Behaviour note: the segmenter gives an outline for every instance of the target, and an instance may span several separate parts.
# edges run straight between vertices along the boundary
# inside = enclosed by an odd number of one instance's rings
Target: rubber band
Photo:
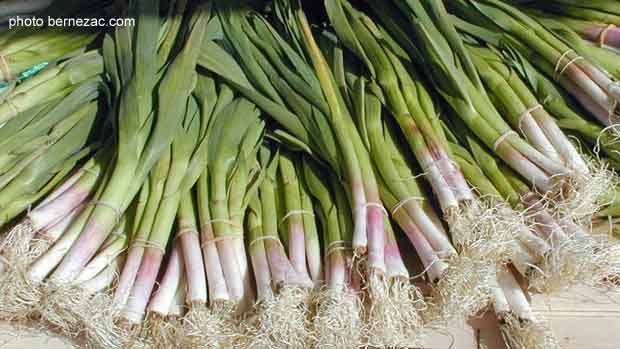
[[[601,31],[598,36],[598,44],[601,48],[605,46],[606,36],[609,31],[617,27],[613,24],[608,24],[607,27],[606,27],[602,30]]]
[[[524,111],[519,115],[518,120],[518,126],[521,131],[522,129],[522,125],[523,121],[526,116],[531,115],[531,113],[537,110],[538,109],[542,109],[544,105],[540,104],[536,104],[536,105]]]
[[[574,58],[570,60],[560,69],[561,62],[565,57],[567,55],[572,52],[574,52],[574,50],[570,49],[568,50],[562,54],[556,63],[554,71],[555,77],[556,80],[560,80],[559,79],[567,68],[572,64],[581,59],[585,59],[583,57],[578,55]]]
[[[327,245],[326,250],[328,250],[333,247],[339,245],[351,245],[351,241],[341,240],[337,240],[333,241]]]
[[[401,208],[407,203],[411,201],[424,201],[425,199],[424,197],[414,196],[410,196],[412,197],[408,197],[398,202],[391,210],[391,214],[393,215]]]
[[[559,57],[559,58],[555,65],[554,72],[554,76],[556,76],[556,81],[559,76],[558,77],[557,73],[559,70],[562,59],[564,59],[565,56],[572,52],[574,52],[574,50],[570,49],[566,51]]]
[[[120,221],[122,215],[122,211],[112,203],[107,201],[101,200],[94,200],[89,204],[96,206],[101,206],[106,207],[114,211],[116,218],[117,225]]]
[[[211,219],[206,221],[202,226],[203,227],[212,223],[217,223],[226,224],[232,226],[232,227],[240,229],[241,227],[239,224],[229,219],[215,218],[216,219]]]
[[[551,95],[547,95],[543,101],[542,102],[543,105],[547,105],[549,102],[553,101],[555,97]]]
[[[13,75],[11,71],[10,67],[4,55],[0,55],[0,71],[2,71],[4,80],[9,81],[13,80]]]
[[[558,78],[560,77],[569,66],[579,60],[584,59],[582,56],[577,56],[568,62],[559,73]]]
[[[309,210],[291,210],[282,218],[279,224],[280,225],[281,225],[289,218],[295,215],[307,215],[313,217],[315,216],[314,212],[313,212]]]
[[[228,235],[217,237],[212,239],[208,239],[202,242],[201,247],[201,248],[205,248],[207,245],[214,244],[221,241],[243,239],[243,235],[234,234],[230,234],[232,235]]]
[[[89,173],[93,175],[98,176],[100,172],[92,168],[88,167],[85,167],[80,169],[80,172],[84,172]]]
[[[397,180],[400,181],[406,182],[409,181],[413,181],[421,177],[425,176],[425,173],[421,173],[419,174],[407,177],[401,177]]]
[[[517,132],[516,132],[513,130],[509,130],[500,136],[495,142],[493,146],[493,149],[496,151],[499,146],[506,138],[512,134],[514,134],[518,136]]]
[[[445,261],[438,257],[434,258],[433,258],[432,262],[427,266],[426,266],[424,270],[423,270],[418,274],[413,276],[412,279],[414,279],[414,280],[424,276],[434,265],[435,264],[439,262],[441,262]]]
[[[114,230],[108,234],[112,237],[117,239],[122,236],[126,235],[124,231],[120,230]]]
[[[182,229],[178,232],[177,233],[174,239],[175,240],[182,236],[183,235],[188,233],[192,233],[197,236],[199,235],[199,233],[197,229],[193,228],[185,228],[183,229]]]
[[[336,251],[343,251],[350,250],[353,248],[350,246],[351,242],[349,241],[341,240],[337,240],[332,242],[328,245],[326,249],[325,258],[327,258],[333,253]]]
[[[279,238],[275,236],[269,235],[264,235],[253,240],[249,243],[248,247],[250,247],[255,243],[265,240],[274,240],[281,244],[281,242]]]
[[[141,239],[137,240],[134,240],[131,245],[131,248],[137,247],[150,248],[157,249],[161,251],[163,253],[165,253],[165,247],[155,242],[147,240]]]
[[[112,264],[115,263],[117,258],[122,254],[128,250],[128,247],[126,246],[114,253],[112,258],[107,264],[106,268],[114,265]]]
[[[208,222],[204,224],[200,226],[200,232],[206,231],[208,227],[210,232],[214,231],[213,230],[210,223]]]
[[[364,209],[368,207],[375,207],[380,209],[384,214],[384,215],[389,216],[388,212],[382,204],[374,202],[367,202],[361,207],[356,208],[356,212],[359,209]]]
[[[327,251],[325,255],[325,258],[328,258],[333,253],[337,251],[348,251],[353,249],[351,247],[341,246],[337,246]]]
[[[197,229],[193,228],[185,228],[178,231],[173,240],[175,241],[182,236],[188,233],[192,233],[197,236],[199,236],[199,233]]]

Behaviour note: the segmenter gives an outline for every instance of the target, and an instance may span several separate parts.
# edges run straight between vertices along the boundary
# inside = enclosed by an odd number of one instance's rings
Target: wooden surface
[[[533,308],[538,317],[548,320],[550,326],[564,349],[605,349],[620,348],[620,298],[587,289],[578,288],[549,298],[538,295],[533,297]],[[442,349],[505,349],[496,323],[492,317],[487,315],[479,319],[472,320],[465,324],[453,328],[450,333],[433,335],[425,344],[425,348]],[[50,349],[68,349],[73,347],[58,337],[24,330],[16,330],[6,324],[0,324],[0,348],[5,349],[43,348]]]
[[[562,348],[569,349],[605,349],[620,348],[620,298],[617,294],[609,295],[586,288],[575,288],[570,291],[548,297],[536,294],[532,299],[532,307],[538,318],[546,319]],[[497,325],[494,321],[479,320],[479,323],[473,323],[477,333],[477,348],[504,349]],[[469,348],[466,346],[457,346],[455,348]]]

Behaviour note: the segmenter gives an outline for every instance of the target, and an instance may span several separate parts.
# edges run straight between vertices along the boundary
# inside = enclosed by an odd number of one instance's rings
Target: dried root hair
[[[460,253],[480,258],[490,262],[506,262],[509,257],[509,247],[522,223],[523,219],[521,214],[507,207],[505,203],[499,202],[495,197],[481,197],[450,211],[446,215],[453,243]]]
[[[318,292],[316,299],[316,312],[313,318],[312,326],[314,334],[314,348],[355,348],[361,346],[363,338],[364,328],[361,315],[362,309],[362,304],[360,299],[357,294],[347,290],[325,288]]]
[[[43,283],[41,289],[41,301],[37,310],[40,314],[42,320],[55,331],[69,338],[77,338],[83,329],[83,323],[88,311],[86,308],[88,303],[88,298],[79,287],[71,286],[60,286],[50,283]]]
[[[588,236],[580,237],[572,235],[558,243],[552,245],[551,249],[543,258],[541,263],[533,268],[528,276],[530,287],[539,292],[548,294],[567,289],[576,285],[595,285],[605,278],[605,275],[613,274],[611,269],[619,267],[620,258],[614,263],[610,263],[615,251],[611,246],[607,247]],[[616,252],[616,257],[620,257],[620,254]]]
[[[79,286],[56,286],[46,285],[39,311],[42,319],[55,331],[80,342],[81,346],[99,348],[122,348],[130,346],[144,337],[143,329],[145,328],[120,324],[116,321],[120,312],[118,308],[114,306],[111,293],[106,291],[93,294],[87,292]]]
[[[4,237],[3,236],[0,242],[0,253],[6,261],[10,264],[14,263],[14,259],[21,259],[25,256],[29,255],[31,241],[36,233],[36,228],[30,219],[26,218],[23,221],[12,227]]]
[[[42,296],[40,283],[30,280],[28,276],[28,269],[33,261],[45,252],[50,245],[50,240],[33,238],[36,233],[36,229],[30,220],[26,218],[9,231],[0,244],[0,261],[3,265],[3,270],[0,274],[0,319],[5,320],[23,322],[36,315],[38,306]]]
[[[605,195],[611,190],[617,188],[620,181],[618,175],[603,162],[590,158],[584,158],[587,162],[590,170],[590,174],[576,174],[569,177],[562,190],[559,190],[556,195],[544,196],[546,200],[550,201],[550,208],[554,217],[561,219],[566,217],[570,219],[576,224],[582,227],[588,228],[594,215],[609,203],[603,202]]]
[[[244,342],[244,338],[240,332],[238,322],[235,318],[234,306],[228,302],[217,302],[210,309],[203,304],[195,304],[190,307],[182,322],[183,328],[183,337],[179,343],[182,347],[197,348],[232,348],[241,346]]]
[[[91,347],[98,348],[147,348],[153,346],[153,342],[149,336],[151,324],[149,321],[151,319],[147,317],[139,324],[130,322],[118,315],[111,316],[109,311],[103,320],[108,322],[103,326],[99,326],[95,329],[89,328],[89,342],[95,344]],[[121,312],[115,312],[117,315]]]
[[[459,251],[458,255],[446,260],[448,267],[437,283],[433,287],[432,293],[427,307],[423,313],[423,317],[430,327],[441,328],[453,321],[459,321],[478,314],[488,303],[491,292],[497,265],[510,259],[511,254],[510,247],[518,233],[523,226],[523,214],[511,209],[504,203],[492,197],[482,197],[447,213],[447,217],[453,242]]]
[[[408,279],[396,278],[389,280],[379,275],[372,275],[365,292],[367,297],[366,303],[365,330],[366,344],[371,347],[420,347],[424,332],[421,312],[427,307],[420,290],[414,285],[410,283]]]
[[[501,314],[500,325],[502,336],[508,348],[513,349],[559,349],[560,347],[550,328],[543,322],[534,320],[528,320],[520,319],[512,313]]]
[[[310,290],[292,285],[282,285],[274,297],[264,299],[256,304],[253,316],[246,331],[248,335],[248,347],[299,348],[308,347],[314,340],[310,327]]]
[[[160,349],[172,348],[178,345],[184,338],[182,318],[177,315],[165,315],[155,312],[151,312],[147,315],[147,319],[148,327],[147,325],[149,347]]]
[[[467,256],[463,253],[448,260],[448,267],[440,279],[432,288],[431,297],[428,301],[428,307],[422,314],[428,326],[435,328],[442,328],[454,321],[460,321],[476,315],[488,305],[494,283],[497,265],[486,260],[481,259],[474,255]]]
[[[545,258],[545,263],[541,268],[538,279],[548,280],[547,285],[547,291],[552,291],[556,289],[566,288],[572,284],[584,284],[598,288],[604,288],[609,290],[618,291],[620,284],[620,244],[612,235],[596,234],[593,219],[599,211],[610,204],[604,199],[610,191],[616,193],[620,187],[620,178],[616,172],[609,168],[606,162],[590,157],[586,157],[587,163],[592,173],[574,186],[576,190],[570,191],[573,195],[561,200],[549,204],[554,217],[559,220],[568,220],[590,234],[583,236],[569,236],[569,241],[563,242],[561,246],[555,248],[551,255]]]
[[[26,267],[24,264],[12,265],[7,263],[7,268],[0,276],[0,319],[15,322],[26,322],[37,315],[42,296],[41,285],[28,279]]]

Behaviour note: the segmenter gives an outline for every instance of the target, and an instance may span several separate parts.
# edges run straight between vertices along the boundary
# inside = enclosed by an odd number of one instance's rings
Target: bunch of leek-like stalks
[[[345,0],[324,0],[325,13],[309,13],[298,0],[274,0],[266,10],[249,1],[132,0],[119,6],[122,15],[135,18],[136,26],[115,28],[101,34],[45,28],[40,31],[21,29],[0,34],[0,79],[6,84],[0,98],[0,320],[40,323],[86,346],[113,348],[137,343],[159,347],[391,347],[422,346],[426,335],[492,306],[507,346],[521,349],[558,347],[547,325],[532,313],[527,292],[551,293],[577,285],[616,288],[620,271],[620,247],[615,240],[620,222],[616,169],[620,160],[617,125],[619,69],[615,41],[617,6],[596,1],[587,6],[573,1],[429,0],[369,1],[359,8]],[[89,2],[66,10],[78,14],[93,9]],[[59,1],[42,13],[57,13]]]

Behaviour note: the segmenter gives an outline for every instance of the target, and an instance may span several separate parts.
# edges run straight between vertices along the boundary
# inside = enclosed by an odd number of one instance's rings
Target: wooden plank
[[[614,295],[583,287],[577,287],[568,291],[556,294],[552,297],[535,294],[532,298],[532,307],[538,318],[546,320],[563,349],[614,349],[620,347],[620,299],[613,299]],[[473,324],[479,334],[479,346],[491,349],[505,349],[496,322],[492,321]]]
[[[578,348],[607,349],[620,347],[620,303],[617,295],[610,294],[586,288],[576,288],[569,291],[549,297],[538,296],[533,298],[533,308],[536,313],[550,320],[551,327],[563,348],[569,349]]]
[[[71,349],[75,347],[72,344],[66,340],[54,334],[41,332],[21,326],[17,328],[6,323],[0,323],[0,348],[5,349],[40,349]]]

